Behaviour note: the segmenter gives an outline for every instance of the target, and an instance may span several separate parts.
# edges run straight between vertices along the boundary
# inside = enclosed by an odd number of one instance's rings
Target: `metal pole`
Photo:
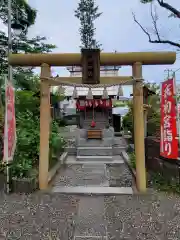
[[[9,195],[10,189],[9,183],[10,177],[9,170],[8,147],[8,127],[7,110],[7,106],[6,108],[6,115],[5,119],[6,123],[5,132],[6,143],[5,141],[6,148],[5,146],[6,154],[5,152],[6,160],[6,169],[7,179],[6,190]],[[11,15],[12,11],[11,6],[11,0],[8,0],[8,58],[12,50],[12,42],[11,25]],[[12,66],[8,64],[8,79],[6,79],[6,88],[7,90],[8,81],[12,83]],[[7,104],[8,99],[6,97],[6,106]]]
[[[8,0],[8,58],[11,53],[12,51],[12,40],[11,25],[11,19],[12,9],[11,0]],[[12,82],[12,66],[8,64],[8,81]]]

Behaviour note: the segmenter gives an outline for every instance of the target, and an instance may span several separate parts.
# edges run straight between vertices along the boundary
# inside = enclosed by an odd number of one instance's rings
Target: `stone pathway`
[[[69,156],[67,160],[68,165],[63,169],[61,169],[60,173],[56,177],[54,181],[52,191],[54,192],[69,193],[73,193],[98,194],[96,193],[103,194],[133,194],[132,185],[132,177],[130,172],[127,167],[124,163],[123,159],[119,156],[114,156],[114,161],[111,160],[105,164],[103,160],[97,162],[93,161],[81,161],[77,161],[75,156]],[[72,165],[69,164],[71,161]]]
[[[56,178],[54,184],[54,188],[58,189],[59,186],[65,188],[69,187],[82,189],[81,193],[87,194],[77,194],[78,202],[78,211],[75,217],[74,240],[157,240],[180,240],[180,198],[176,196],[170,196],[158,193],[154,191],[150,194],[143,195],[131,194],[122,194],[118,196],[111,192],[109,194],[101,192],[106,187],[119,189],[122,187],[133,187],[133,180],[130,172],[126,166],[120,158],[111,163],[109,162],[103,163],[99,161],[98,163],[92,162],[76,162],[72,155],[67,162],[68,162],[73,164],[67,166]],[[88,191],[84,190],[90,186],[98,188],[101,195],[98,194],[98,190],[96,193],[87,195]]]
[[[104,203],[104,197],[97,197],[99,198],[93,197],[81,197],[80,200],[79,205],[79,209],[75,224],[75,233],[74,235],[75,239],[80,239],[78,238],[84,239],[88,237],[90,238],[88,239],[92,239],[96,237],[102,237],[107,240],[107,230],[105,222],[104,213],[104,208],[105,210]]]
[[[77,161],[75,156],[69,156],[67,160],[67,164],[65,168],[60,170],[60,173],[56,177],[54,181],[52,191],[55,192],[74,193],[79,194],[79,207],[78,213],[76,216],[75,225],[74,240],[98,240],[96,239],[104,240],[108,240],[108,224],[105,218],[105,204],[104,195],[121,194],[127,194],[126,191],[128,189],[132,195],[132,178],[131,174],[128,170],[124,163],[123,159],[119,156],[115,156],[113,161],[106,162],[102,161],[94,162],[96,161],[90,161],[82,162]],[[73,164],[68,164],[71,162]]]
[[[53,185],[56,187],[65,186],[69,186],[73,187],[78,186],[95,186],[93,185],[99,186],[108,185],[108,178],[105,166],[104,164],[81,164],[81,165],[77,163],[76,165],[67,165],[65,169],[62,171],[60,171],[60,173],[56,178]]]

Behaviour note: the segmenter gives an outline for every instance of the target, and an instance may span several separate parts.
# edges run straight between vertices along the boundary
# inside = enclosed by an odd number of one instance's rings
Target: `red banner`
[[[176,112],[176,101],[174,97],[175,93],[174,79],[168,79],[168,80],[162,83],[161,102],[161,140],[160,155],[163,157],[170,159],[177,159],[178,157],[178,144],[177,133]]]
[[[77,109],[82,111],[85,110],[86,107],[90,108],[94,107],[94,108],[98,107],[105,108],[110,108],[112,107],[112,103],[111,99],[106,99],[108,100],[102,99],[94,99],[90,100],[77,100],[76,105],[76,107]]]
[[[6,88],[6,113],[4,129],[4,161],[12,161],[13,159],[15,149],[16,145],[16,127],[15,110],[15,101],[14,103],[15,98],[14,93],[14,89],[11,83],[9,82],[8,81]]]

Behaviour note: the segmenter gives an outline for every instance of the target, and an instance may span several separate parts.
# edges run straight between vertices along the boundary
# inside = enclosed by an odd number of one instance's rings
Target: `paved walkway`
[[[119,156],[114,156],[114,160],[106,161],[106,164],[103,160],[97,161],[77,161],[75,156],[70,156],[67,160],[67,165],[65,169],[62,169],[55,179],[53,185],[52,192],[71,193],[82,193],[89,194],[93,193],[98,194],[131,194],[133,193],[132,186],[132,177],[130,172],[124,163],[123,159]]]

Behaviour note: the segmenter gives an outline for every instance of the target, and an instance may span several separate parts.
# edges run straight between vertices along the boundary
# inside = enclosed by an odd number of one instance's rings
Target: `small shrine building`
[[[112,126],[112,113],[113,99],[115,99],[118,94],[118,86],[111,86],[113,87],[101,88],[94,88],[90,89],[82,87],[78,87],[74,90],[69,87],[66,92],[66,97],[71,97],[75,99],[76,103],[76,110],[78,114],[79,118],[78,124],[80,128],[89,129],[103,129]],[[100,72],[101,76],[107,76],[111,77],[114,76],[118,76],[119,67],[109,66],[101,67]],[[80,67],[73,67],[68,68],[70,73],[70,77],[82,77],[82,72]],[[123,95],[122,88],[121,89],[121,96]]]

